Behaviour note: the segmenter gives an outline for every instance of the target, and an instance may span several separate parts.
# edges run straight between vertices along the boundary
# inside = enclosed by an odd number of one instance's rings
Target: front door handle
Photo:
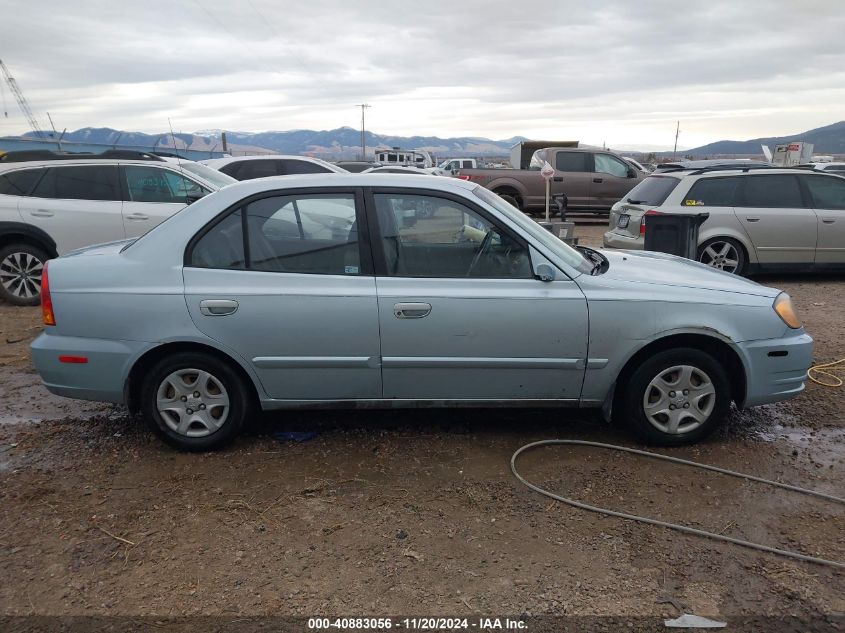
[[[145,221],[149,219],[149,216],[141,213],[133,213],[125,216],[127,220],[140,221]]]
[[[417,319],[426,317],[430,314],[432,307],[429,303],[398,303],[394,305],[394,314],[396,318],[403,319]]]
[[[38,209],[30,211],[30,215],[37,217],[52,217],[55,215],[52,211],[44,209]]]
[[[753,222],[757,222],[761,219],[758,217],[749,217],[745,219],[748,222],[755,223]]]
[[[835,222],[835,218],[822,218],[822,222],[826,224],[832,224]]]
[[[563,177],[559,176],[556,176],[552,178],[554,182],[563,182]]]
[[[593,183],[601,183],[603,182],[603,178],[593,178]]]
[[[239,306],[238,302],[234,300],[202,300],[199,305],[201,313],[208,316],[223,316],[232,314],[236,312]]]

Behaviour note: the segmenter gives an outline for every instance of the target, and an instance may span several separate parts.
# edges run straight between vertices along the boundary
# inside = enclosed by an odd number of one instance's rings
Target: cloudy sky
[[[507,138],[516,135],[622,146],[672,146],[676,119],[681,121],[680,146],[692,147],[716,140],[790,134],[845,119],[845,11],[837,0],[692,1],[430,0],[423,2],[332,0],[0,0],[0,52],[45,127],[49,111],[57,128],[107,127],[146,132],[166,131],[168,116],[177,132],[217,128],[247,131],[330,128],[360,125],[359,102],[370,102],[367,128],[380,133]],[[5,90],[7,117],[0,119],[0,135],[21,133],[27,127],[11,95]]]

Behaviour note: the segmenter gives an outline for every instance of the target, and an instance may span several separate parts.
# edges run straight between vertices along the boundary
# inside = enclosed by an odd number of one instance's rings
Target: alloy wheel
[[[163,379],[158,388],[156,398],[157,409],[165,423],[172,431],[187,437],[204,437],[213,433],[222,427],[226,422],[230,407],[230,400],[226,389],[221,381],[207,371],[189,368],[176,370]]]
[[[740,264],[740,255],[736,247],[732,243],[725,241],[714,241],[707,246],[702,252],[700,258],[700,262],[720,270],[731,273],[736,272]]]
[[[40,292],[41,280],[44,262],[34,255],[26,252],[14,252],[6,256],[0,263],[0,282],[8,293],[22,299],[30,299],[37,296]]]
[[[706,422],[716,405],[716,390],[709,376],[699,368],[688,365],[679,365],[665,369],[652,379],[646,388],[643,398],[643,406],[646,419],[657,429],[667,434],[679,435],[691,432]]]

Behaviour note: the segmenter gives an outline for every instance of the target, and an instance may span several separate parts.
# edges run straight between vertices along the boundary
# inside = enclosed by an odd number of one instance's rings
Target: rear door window
[[[726,177],[722,178],[704,178],[694,183],[684,198],[681,204],[685,206],[735,206],[735,194],[740,181],[739,177]]]
[[[186,204],[188,195],[197,198],[208,194],[208,190],[180,174],[156,167],[136,166],[124,166],[124,174],[129,200],[135,202]]]
[[[756,208],[805,208],[798,181],[796,176],[784,174],[776,175],[760,175],[743,177],[743,192],[742,201],[740,206]]]
[[[44,172],[44,169],[27,169],[9,172],[0,176],[0,194],[22,196],[26,196]]]
[[[555,167],[558,171],[571,172],[587,172],[587,152],[572,152],[560,151],[556,154],[555,163]]]
[[[635,204],[642,204],[652,206],[657,206],[662,205],[679,183],[679,179],[668,176],[650,176],[639,182],[627,195],[625,199]]]
[[[122,198],[118,181],[118,169],[116,165],[89,165],[84,166],[73,166],[51,167],[37,185],[32,195],[36,197],[62,199],[73,199],[99,201],[120,201]]]
[[[820,176],[808,176],[803,178],[809,190],[814,208],[825,209],[845,210],[845,179],[841,178]]]

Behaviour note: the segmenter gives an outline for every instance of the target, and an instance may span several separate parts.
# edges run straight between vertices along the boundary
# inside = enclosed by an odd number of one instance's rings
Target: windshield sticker
[[[687,206],[704,206],[704,201],[702,200],[696,200],[688,199],[683,202]]]

